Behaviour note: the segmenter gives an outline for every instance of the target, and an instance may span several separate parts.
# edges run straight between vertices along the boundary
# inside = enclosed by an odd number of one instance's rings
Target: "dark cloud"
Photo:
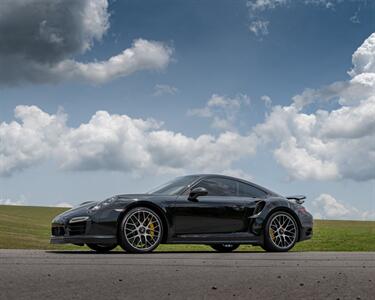
[[[105,61],[85,64],[74,60],[74,56],[89,50],[95,41],[101,39],[109,27],[108,0],[1,0],[0,5],[0,85],[12,85],[26,82],[33,83],[42,83],[57,82],[67,80],[82,80],[96,83],[127,75],[133,72],[143,69],[159,69],[164,67],[168,64],[171,53],[171,49],[159,43],[138,40],[134,42],[133,47],[125,50],[120,54]],[[116,61],[116,72],[112,71],[114,64],[114,57]]]
[[[33,0],[29,1],[21,0],[11,0],[0,3],[0,35],[1,39],[0,48],[0,54],[3,56],[16,56],[42,63],[54,63],[59,61],[79,52],[86,50],[95,37],[94,32],[90,33],[86,27],[84,18],[83,17],[88,9],[88,0],[65,0],[49,1]],[[101,20],[103,26],[96,33],[96,37],[100,38],[105,31],[106,20]]]

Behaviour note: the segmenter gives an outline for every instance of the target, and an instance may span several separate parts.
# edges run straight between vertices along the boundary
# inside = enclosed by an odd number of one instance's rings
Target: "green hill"
[[[49,244],[50,230],[50,223],[53,217],[65,210],[64,208],[40,207],[18,206],[6,206],[0,205],[0,249],[84,249],[86,248],[70,245],[53,245]],[[375,222],[371,221],[330,221],[316,220],[314,226],[314,236],[312,240],[300,243],[293,249],[296,251],[375,251]],[[191,245],[161,245],[157,250],[164,251],[196,251],[211,250],[209,246]],[[242,246],[239,251],[259,251],[260,247]]]

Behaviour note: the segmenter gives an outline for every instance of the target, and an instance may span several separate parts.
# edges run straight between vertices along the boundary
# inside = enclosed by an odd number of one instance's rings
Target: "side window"
[[[208,192],[208,196],[236,196],[237,194],[237,183],[236,181],[224,178],[209,178],[201,181],[197,186],[206,188]]]
[[[247,184],[240,182],[239,183],[239,196],[242,197],[264,198],[265,198],[267,194],[263,191],[257,188]]]

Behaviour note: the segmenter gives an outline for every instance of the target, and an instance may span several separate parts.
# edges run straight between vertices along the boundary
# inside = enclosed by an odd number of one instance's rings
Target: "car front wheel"
[[[288,213],[283,211],[273,213],[269,218],[264,229],[264,244],[262,247],[264,250],[272,252],[284,252],[288,251],[293,248],[298,238],[298,227],[297,223],[295,219],[292,215]]]
[[[145,207],[137,207],[126,213],[121,225],[120,246],[126,251],[132,253],[145,253],[152,252],[160,243],[162,238],[163,230],[162,222],[158,214],[154,211]]]

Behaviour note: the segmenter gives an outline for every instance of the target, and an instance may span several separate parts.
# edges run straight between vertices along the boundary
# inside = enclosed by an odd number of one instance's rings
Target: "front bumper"
[[[117,243],[117,238],[115,228],[111,222],[109,227],[92,218],[94,216],[82,215],[76,215],[67,217],[63,216],[59,216],[54,219],[51,226],[51,231],[50,244],[64,244],[69,243],[79,245],[90,243],[101,244],[113,244]]]

